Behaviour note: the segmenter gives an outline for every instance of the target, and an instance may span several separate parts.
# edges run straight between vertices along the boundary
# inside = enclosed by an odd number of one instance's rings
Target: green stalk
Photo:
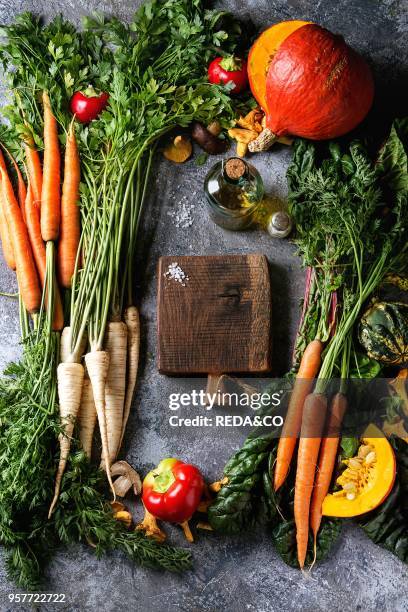
[[[21,336],[23,340],[28,337],[29,331],[29,324],[28,315],[23,303],[23,301],[20,293],[18,294],[19,298],[19,320],[20,326]]]
[[[379,258],[372,266],[368,275],[361,294],[347,315],[345,315],[343,320],[338,327],[335,335],[330,343],[321,367],[316,386],[315,393],[324,393],[327,387],[328,381],[332,373],[334,365],[342,348],[342,347],[358,316],[361,308],[361,303],[365,301],[371,294],[375,290],[384,274],[388,255],[390,249],[389,244]]]
[[[343,348],[341,364],[340,379],[340,385],[339,392],[346,396],[347,388],[347,382],[349,374],[350,355],[351,351],[352,340],[351,335],[348,335],[344,344]]]
[[[123,307],[125,289],[127,285],[127,306],[133,305],[133,266],[140,222],[147,197],[147,187],[149,183],[150,175],[152,166],[152,162],[156,146],[154,145],[149,151],[146,167],[144,171],[143,185],[141,177],[141,161],[137,170],[136,194],[133,200],[131,196],[131,203],[129,237],[128,248],[125,263],[123,278],[121,301],[122,309]]]
[[[115,254],[112,248],[110,252],[109,268],[106,287],[105,292],[105,299],[102,311],[102,314],[96,346],[91,348],[94,350],[102,350],[106,327],[108,318],[110,302],[110,297],[112,289],[113,283],[114,261]]]
[[[76,333],[73,342],[74,347],[73,352],[74,358],[78,357],[83,336],[93,307],[96,294],[98,289],[99,283],[105,270],[105,262],[111,246],[112,237],[114,226],[115,215],[111,214],[108,224],[103,234],[102,248],[99,252],[95,261],[90,260],[88,255],[84,268],[84,276],[88,273],[90,290],[85,304],[82,308],[80,319],[79,329]],[[113,206],[115,205],[120,187],[120,180],[118,180]],[[79,306],[75,305],[74,320],[76,325],[78,318]],[[106,210],[106,203],[104,200],[104,217]],[[99,336],[100,330],[94,332]],[[99,223],[96,217],[95,223]],[[95,233],[95,225],[92,232]],[[86,282],[81,279],[81,283]]]
[[[54,315],[55,293],[56,280],[55,273],[55,245],[53,241],[48,241],[46,245],[46,271],[42,299],[41,311],[45,298],[47,301],[47,305],[45,318],[45,322],[40,331],[45,334],[46,341],[43,365],[40,376],[35,385],[32,394],[35,395],[38,387],[42,382],[43,377],[49,369],[49,366],[52,355],[52,338],[53,336],[52,327]],[[37,334],[37,343],[38,341],[38,332]]]

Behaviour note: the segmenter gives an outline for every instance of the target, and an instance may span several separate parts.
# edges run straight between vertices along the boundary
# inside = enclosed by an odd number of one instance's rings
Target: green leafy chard
[[[275,428],[270,431],[266,431],[262,428],[257,428],[249,434],[241,448],[230,459],[224,468],[223,475],[227,482],[218,493],[215,500],[208,509],[208,519],[214,530],[227,534],[237,534],[252,527],[258,522],[263,521],[273,511],[270,506],[268,510],[268,499],[263,496],[264,479],[264,472],[268,470],[268,464],[271,454],[270,450],[277,442],[280,433]],[[286,388],[281,380],[274,381],[264,392],[270,395],[283,389],[284,393],[281,400],[281,407],[286,405],[288,393],[290,386],[290,376],[286,380]],[[265,406],[256,414],[260,416],[274,414],[277,409],[272,406]]]

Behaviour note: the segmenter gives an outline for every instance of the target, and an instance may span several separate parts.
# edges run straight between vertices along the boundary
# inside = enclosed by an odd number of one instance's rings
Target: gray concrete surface
[[[334,553],[308,578],[284,565],[273,551],[268,534],[261,531],[233,539],[198,534],[197,542],[192,548],[195,562],[194,571],[181,577],[159,574],[137,568],[118,553],[97,561],[90,550],[81,546],[59,552],[47,570],[46,592],[66,593],[66,604],[59,604],[58,609],[83,612],[101,609],[114,612],[129,608],[142,612],[274,612],[279,610],[317,612],[385,611],[402,612],[408,607],[408,569],[395,558],[373,545],[361,532],[351,526],[346,528]],[[143,356],[142,375],[126,438],[124,452],[128,460],[143,473],[164,456],[173,455],[196,462],[210,480],[219,475],[224,462],[245,436],[242,432],[221,437],[170,430],[167,424],[169,393],[175,391],[176,382],[158,375],[155,362],[156,264],[160,255],[201,254],[263,252],[269,257],[273,292],[274,368],[276,374],[286,371],[298,316],[298,303],[303,287],[303,273],[290,243],[274,241],[262,232],[228,233],[213,225],[207,218],[201,187],[208,165],[198,169],[192,161],[179,169],[160,161],[157,165],[150,203],[146,215],[139,273],[143,335]],[[407,10],[403,0],[333,0],[310,2],[306,0],[227,0],[222,4],[243,16],[250,14],[259,27],[281,19],[308,18],[341,33],[368,57],[377,75],[382,108],[403,106],[401,81],[407,72]],[[60,12],[74,20],[95,8],[127,18],[139,3],[125,1],[69,0],[41,2],[37,0],[0,1],[0,22],[8,22],[22,10],[31,10],[49,15]],[[289,150],[279,148],[254,160],[265,180],[268,195],[278,201],[285,198],[285,170],[290,157]],[[16,302],[9,298],[0,298],[0,364],[4,364],[18,355],[18,315]],[[185,230],[175,228],[167,212],[185,196],[195,203],[193,226]],[[12,610],[6,594],[17,591],[6,579],[3,566],[0,562],[0,610]],[[0,268],[0,290],[15,292],[15,280],[2,261]],[[174,543],[184,543],[177,527],[168,529]]]

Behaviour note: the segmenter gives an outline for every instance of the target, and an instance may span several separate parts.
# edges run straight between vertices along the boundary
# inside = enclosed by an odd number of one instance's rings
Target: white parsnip
[[[85,361],[89,377],[91,382],[100,431],[106,473],[109,483],[114,494],[114,499],[116,497],[111,476],[109,457],[109,450],[107,434],[106,415],[105,389],[109,368],[109,362],[110,360],[108,351],[98,350],[93,350],[85,355]]]
[[[81,399],[84,370],[83,366],[78,363],[60,363],[57,369],[58,392],[61,421],[63,430],[59,436],[60,452],[60,457],[56,476],[54,496],[49,511],[49,517],[50,517],[58,500],[62,478],[65,470],[70,449],[72,436],[75,422],[78,412]]]
[[[109,322],[106,329],[105,338],[105,350],[109,353],[110,363],[105,387],[106,419],[109,454],[109,460],[110,464],[114,463],[118,453],[121,436],[126,386],[127,337],[128,335],[127,325],[123,322]],[[102,454],[102,461],[104,461],[104,454]]]
[[[136,306],[129,306],[125,312],[124,317],[128,332],[127,357],[127,370],[128,370],[126,391],[123,415],[121,435],[120,439],[119,450],[122,444],[130,411],[135,388],[136,384],[139,360],[140,344],[140,321],[139,312]]]
[[[91,458],[93,435],[96,423],[97,415],[93,394],[92,385],[87,373],[85,373],[83,384],[80,407],[78,416],[79,432],[79,437],[82,448],[88,457]]]
[[[70,326],[65,326],[61,334],[60,345],[60,362],[64,363],[73,361],[78,362],[81,358],[85,350],[87,343],[87,336],[84,332],[84,334],[81,341],[80,348],[78,355],[76,356],[71,353],[71,349],[72,329]]]
[[[60,341],[60,363],[66,363],[71,353],[71,327],[67,326],[62,331]]]

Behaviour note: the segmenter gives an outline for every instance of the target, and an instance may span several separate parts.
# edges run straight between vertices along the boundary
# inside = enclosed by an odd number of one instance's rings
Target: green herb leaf
[[[355,437],[344,437],[344,435],[341,439],[340,445],[342,452],[342,457],[346,459],[353,457],[357,454],[358,449],[359,445],[359,439]]]
[[[201,152],[195,159],[195,164],[196,166],[200,166],[204,165],[207,161],[208,157],[208,153],[204,152]]]

